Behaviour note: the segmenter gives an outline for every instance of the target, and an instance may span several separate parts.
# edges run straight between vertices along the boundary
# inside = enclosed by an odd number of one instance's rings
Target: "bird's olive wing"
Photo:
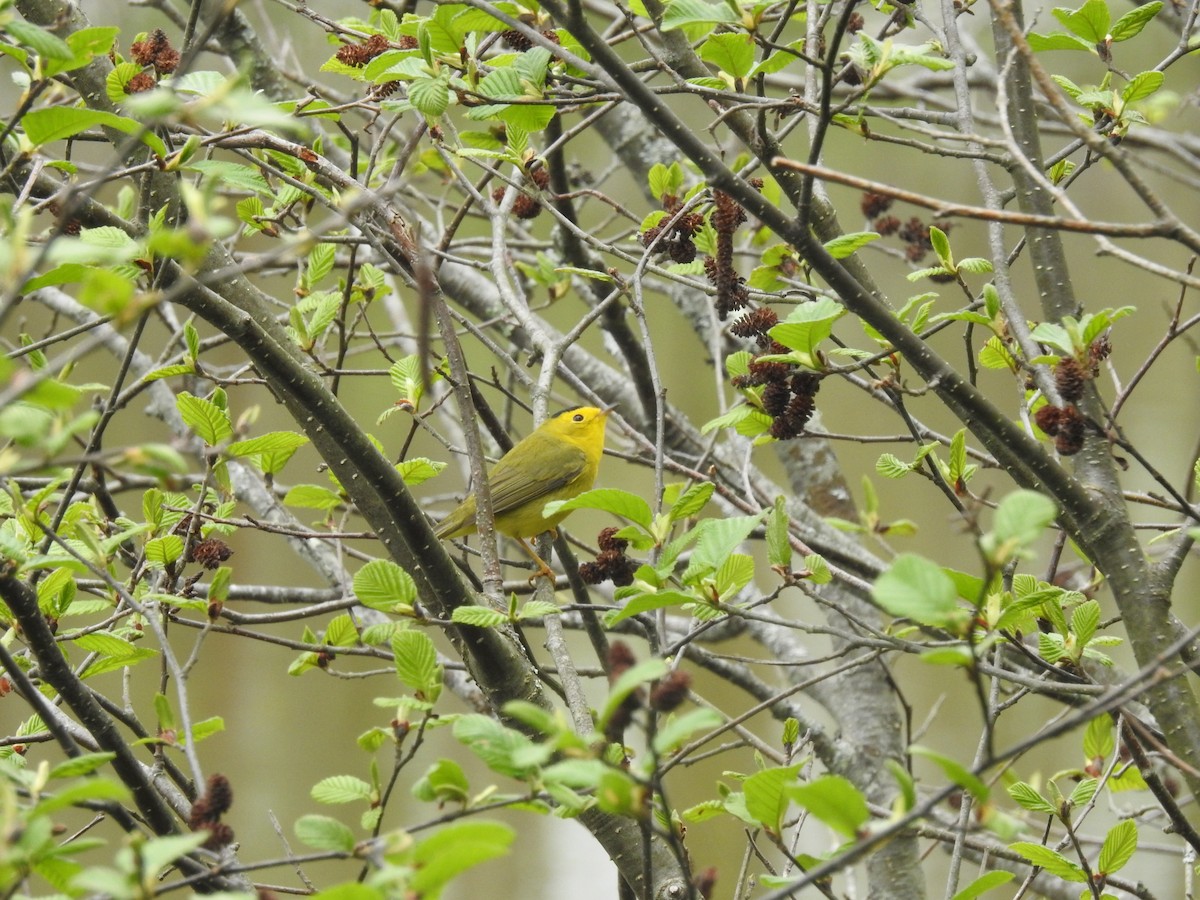
[[[502,459],[489,474],[489,483],[494,514],[498,515],[514,509],[565,486],[579,477],[586,469],[587,457],[582,449],[534,432],[514,450],[520,451]]]

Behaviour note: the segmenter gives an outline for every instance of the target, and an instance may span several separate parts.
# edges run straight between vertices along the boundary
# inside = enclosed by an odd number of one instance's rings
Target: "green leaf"
[[[713,579],[718,596],[721,601],[728,601],[748,584],[753,577],[755,569],[754,558],[744,553],[730,553],[716,570]]]
[[[988,787],[971,771],[956,761],[936,751],[917,745],[912,745],[909,749],[911,754],[929,759],[941,768],[946,777],[954,783],[968,791],[979,803],[986,803],[990,794]]]
[[[919,658],[924,662],[931,665],[953,666],[965,668],[971,668],[976,660],[975,654],[969,646],[957,644],[939,647],[923,651],[919,654]]]
[[[927,278],[946,276],[952,276],[955,274],[954,270],[941,265],[923,268],[906,274],[906,279],[911,282],[915,282]]]
[[[424,383],[422,375],[422,364],[420,358],[415,355],[410,355],[395,362],[389,369],[389,379],[399,395],[399,404],[410,404],[413,410],[418,409],[424,392]],[[431,381],[438,377],[434,373],[430,373]]]
[[[507,854],[515,838],[513,828],[501,823],[475,819],[456,822],[447,826],[421,842],[414,851],[412,861],[415,872],[406,887],[413,896],[433,898],[439,896],[442,888],[461,873],[482,863]]]
[[[781,50],[774,50],[757,64],[750,73],[752,77],[761,74],[776,74],[794,63],[801,63],[799,57]],[[787,45],[792,49],[803,51],[803,39]]]
[[[500,611],[476,605],[467,605],[454,608],[451,618],[454,623],[486,628],[493,628],[504,624],[509,621],[509,617]]]
[[[1111,717],[1106,714],[1101,714],[1089,721],[1083,739],[1083,754],[1087,760],[1105,759],[1113,752],[1114,746],[1113,734],[1114,728]]]
[[[596,792],[596,806],[605,812],[628,818],[639,818],[645,816],[646,806],[646,790],[634,781],[630,774],[624,771],[610,768],[601,773]]]
[[[806,554],[803,561],[807,579],[809,583],[818,585],[831,583],[833,576],[825,559],[820,554]]]
[[[415,583],[411,576],[399,566],[390,560],[378,559],[367,563],[355,573],[353,580],[354,593],[360,603],[368,607],[387,612],[408,612],[417,598],[417,591]]]
[[[1014,359],[999,337],[992,335],[980,350],[979,355],[979,361],[982,366],[989,369],[1008,369],[1015,372],[1017,367]]]
[[[1000,502],[994,517],[993,529],[981,538],[981,545],[994,565],[1001,566],[1039,538],[1049,524],[1053,522],[1057,514],[1057,508],[1054,502],[1039,492],[1021,489],[1010,494]]]
[[[225,730],[224,718],[214,716],[194,723],[191,730],[192,743],[198,743],[206,738]]]
[[[72,570],[62,567],[55,570],[37,585],[37,604],[40,611],[52,618],[61,618],[77,596],[77,587]]]
[[[453,19],[453,26],[463,34],[475,31],[493,33],[507,31],[510,26],[481,10],[471,9],[463,9],[463,11],[456,14]],[[517,11],[515,4],[507,3],[497,3],[496,8],[515,15]]]
[[[665,195],[677,196],[684,183],[684,173],[682,167],[677,163],[672,163],[669,167],[661,163],[655,163],[651,168],[648,177],[648,183],[652,196],[660,200]],[[666,215],[665,211],[659,210],[660,218]]]
[[[842,259],[848,257],[858,250],[881,237],[877,232],[856,232],[841,235],[825,243],[823,247],[836,259]]]
[[[343,501],[342,497],[336,492],[322,486],[306,484],[293,486],[286,494],[283,502],[287,505],[304,508],[328,511],[339,507]]]
[[[900,554],[877,580],[872,590],[875,601],[885,610],[894,616],[908,618],[923,624],[939,627],[948,626],[962,621],[965,614],[958,604],[957,593],[953,581],[932,560],[913,554]]]
[[[397,674],[403,682],[432,702],[436,700],[442,686],[442,668],[437,662],[436,650],[431,639],[423,632],[411,629],[398,632],[392,639],[391,643]]]
[[[436,78],[418,78],[411,83],[408,90],[408,97],[414,108],[429,118],[436,118],[442,115],[449,105],[449,70],[443,70],[444,74]]]
[[[1069,31],[1094,44],[1099,44],[1104,42],[1108,34],[1111,17],[1106,0],[1087,0],[1077,11],[1058,7],[1051,12]]]
[[[333,617],[326,627],[323,636],[324,643],[328,646],[339,647],[352,646],[358,643],[358,632],[354,621],[348,613]]]
[[[155,694],[153,703],[159,732],[176,729],[176,720],[175,715],[169,700],[164,693]]]
[[[1079,323],[1074,323],[1070,317],[1064,317],[1064,323],[1073,323],[1079,332],[1079,343],[1080,349],[1087,349],[1091,342],[1103,332],[1109,329],[1115,322],[1136,312],[1136,306],[1124,306],[1117,308],[1107,308],[1092,314],[1085,314]]]
[[[669,669],[668,663],[661,659],[651,659],[633,666],[621,674],[611,686],[605,703],[598,716],[598,724],[601,729],[607,726],[613,715],[629,696],[643,685],[662,677]]]
[[[210,96],[224,90],[231,82],[231,78],[225,74],[214,70],[200,70],[186,73],[180,77],[174,78],[171,82],[172,89],[177,92],[199,96]]]
[[[945,232],[935,226],[930,226],[929,231],[929,238],[935,254],[942,263],[948,268],[952,267],[953,258],[948,238]]]
[[[1113,826],[1106,836],[1095,866],[1101,875],[1110,875],[1118,871],[1128,863],[1137,849],[1138,839],[1136,823],[1130,819],[1126,819]]]
[[[853,840],[871,817],[864,796],[851,782],[842,776],[827,775],[808,783],[790,787],[786,791],[794,801],[837,833]]]
[[[747,281],[749,287],[768,292],[779,291],[785,287],[785,283],[777,267],[759,266],[753,270]]]
[[[672,590],[662,590],[652,593],[642,593],[628,600],[622,608],[604,619],[607,628],[624,620],[642,613],[696,601],[696,597],[690,594]]]
[[[893,802],[893,807],[897,814],[907,813],[915,807],[917,800],[917,793],[914,779],[908,771],[904,764],[895,759],[886,759],[884,763],[889,773],[896,782],[900,793]]]
[[[111,112],[70,107],[56,106],[29,111],[22,119],[21,123],[29,140],[37,146],[72,137],[92,127],[99,126],[110,128],[132,135],[136,135],[162,159],[169,154],[161,139],[137,120],[117,115]]]
[[[562,610],[557,604],[548,601],[530,600],[523,604],[518,611],[517,617],[522,620],[529,619],[539,619],[547,616],[560,614]]]
[[[1087,875],[1081,868],[1054,851],[1041,845],[1028,842],[1018,842],[1010,845],[1009,849],[1016,852],[1037,866],[1044,869],[1051,874],[1072,882],[1083,883],[1087,882]]]
[[[770,768],[755,773],[742,782],[746,810],[754,820],[763,826],[770,834],[779,835],[789,804],[789,788],[794,788],[801,766],[796,765],[786,767]]]
[[[161,367],[150,372],[145,375],[141,379],[143,383],[149,383],[154,381],[178,376],[179,375],[191,374],[195,372],[195,365],[188,363],[186,364],[178,364]]]
[[[699,52],[700,58],[715,65],[719,70],[737,79],[744,79],[750,72],[754,65],[755,50],[756,46],[752,36],[747,33],[726,33],[712,34],[701,46]]]
[[[353,832],[341,822],[326,816],[316,815],[307,815],[300,818],[294,826],[295,835],[305,845],[315,850],[350,853],[354,850],[355,838]]]
[[[1022,782],[1015,782],[1007,787],[1008,795],[1021,807],[1032,812],[1050,815],[1057,815],[1058,811],[1056,807],[1044,798],[1029,784]]]
[[[1069,805],[1073,807],[1080,807],[1090,803],[1099,787],[1099,780],[1096,778],[1085,778],[1078,782],[1073,789],[1068,799]]]
[[[185,391],[176,396],[176,405],[184,422],[208,445],[213,446],[231,437],[233,433],[232,423],[228,411],[219,407],[213,401],[197,397]]]
[[[554,115],[554,106],[529,103],[543,97],[540,78],[544,78],[544,70],[539,77],[535,71],[529,71],[528,67],[536,64],[524,58],[549,60],[549,55],[538,47],[526,52],[512,67],[496,68],[480,81],[478,88],[480,94],[497,102],[473,108],[468,111],[468,117],[475,119],[498,118],[525,132],[541,131]],[[527,68],[525,73],[519,72],[516,67],[524,62]],[[510,106],[511,101],[520,101],[520,105]]]
[[[769,429],[773,420],[763,412],[747,404],[741,404],[731,408],[727,413],[707,421],[701,428],[701,433],[706,434],[719,428],[733,427],[740,434],[747,435],[751,432],[744,429],[753,429],[752,434],[756,435]]]
[[[61,73],[78,69],[90,63],[95,57],[108,55],[114,45],[120,29],[116,27],[90,27],[81,29],[68,35],[65,40],[72,53],[71,59],[61,60],[48,60],[44,70],[47,77],[52,77]]]
[[[143,872],[156,875],[163,869],[183,856],[200,847],[207,839],[206,833],[202,831],[197,833],[159,837],[147,841],[139,847],[140,866]]]
[[[1113,793],[1138,790],[1148,790],[1148,786],[1137,768],[1129,765],[1113,774],[1106,783],[1108,790]]]
[[[1039,633],[1037,637],[1039,655],[1048,663],[1055,664],[1066,655],[1063,639],[1059,634],[1052,634]]]
[[[371,801],[373,794],[373,790],[370,784],[363,780],[349,775],[339,775],[326,778],[317,783],[311,790],[310,795],[315,802],[326,804],[340,804],[363,801]]]
[[[830,336],[835,322],[846,312],[845,308],[830,298],[822,298],[816,301],[801,304],[789,315],[785,321],[769,329],[770,336],[789,348],[811,356],[815,357],[818,344]]]
[[[4,28],[16,41],[31,48],[45,60],[72,60],[75,54],[71,47],[63,40],[34,24],[18,19],[7,21]]]
[[[326,242],[315,245],[309,252],[304,276],[305,286],[310,289],[314,287],[332,271],[336,253],[336,245]]]
[[[70,778],[90,774],[106,764],[115,757],[116,753],[104,752],[93,752],[74,757],[54,765],[49,771],[48,778],[53,779]]]
[[[975,257],[968,257],[957,262],[957,271],[972,274],[987,274],[993,271],[992,263],[987,259]]]
[[[232,443],[225,449],[225,453],[232,456],[258,457],[259,466],[265,473],[272,474],[280,470],[298,449],[309,442],[308,438],[295,432],[285,431],[275,431],[245,440]]]
[[[436,761],[412,787],[412,792],[414,797],[425,802],[451,802],[466,803],[469,798],[469,782],[460,765],[453,760],[444,758]]]
[[[949,453],[948,479],[951,483],[955,483],[964,478],[964,474],[967,468],[966,441],[966,428],[957,431],[952,438]]]
[[[145,549],[145,556],[147,564],[156,567],[163,567],[176,561],[182,556],[184,548],[183,539],[178,535],[173,534],[147,541]]]
[[[554,272],[559,275],[576,275],[582,278],[589,278],[593,281],[602,281],[610,283],[617,280],[611,274],[593,269],[582,269],[576,265],[555,265]]]
[[[714,729],[725,723],[723,717],[715,711],[707,708],[702,708],[689,711],[682,715],[672,716],[660,724],[654,738],[654,749],[661,757],[672,753],[691,740],[695,734]]]
[[[979,325],[986,327],[991,327],[993,320],[991,316],[978,312],[970,310],[961,310],[954,312],[941,314],[934,316],[931,320],[931,324],[936,324],[943,321],[964,321]]]
[[[396,468],[402,479],[410,487],[417,486],[434,477],[445,468],[446,463],[442,461],[436,461],[421,457],[414,457],[397,464]]]
[[[1060,32],[1047,35],[1043,35],[1036,33],[1031,33],[1028,38],[1029,45],[1034,52],[1064,50],[1075,51],[1096,52],[1094,45],[1078,37]]]
[[[540,764],[534,751],[541,750],[529,737],[481,714],[468,714],[456,719],[452,730],[455,738],[474,753],[495,772],[519,779],[525,778],[535,772]],[[548,761],[553,752],[553,748],[546,748],[542,762]]]
[[[185,170],[199,172],[203,180],[210,180],[226,188],[246,190],[265,196],[272,196],[272,191],[270,185],[258,170],[249,166],[221,160],[195,160],[188,163]]]
[[[669,31],[695,25],[735,24],[739,19],[727,3],[709,3],[704,0],[671,0],[664,13],[662,21],[662,31]]]
[[[702,482],[688,487],[671,506],[668,516],[670,522],[675,522],[697,514],[706,506],[715,489],[715,485],[710,482]]]
[[[767,521],[766,532],[766,539],[769,565],[790,569],[792,560],[792,549],[789,530],[790,519],[787,513],[785,496],[779,495],[776,499]]]
[[[718,569],[761,522],[763,514],[703,520],[693,530],[698,536],[695,550],[681,579],[687,583]]]
[[[918,462],[907,463],[890,453],[883,453],[876,462],[875,469],[880,475],[892,479],[897,479],[907,476],[918,467]]]
[[[52,794],[43,794],[42,798],[30,812],[28,821],[32,821],[34,816],[49,816],[58,811],[72,806],[111,801],[122,803],[129,801],[129,791],[121,784],[109,778],[100,778],[86,779],[68,786]]]
[[[781,742],[785,748],[789,748],[793,746],[800,737],[800,725],[796,718],[789,716],[784,720],[781,738]]]
[[[982,875],[954,895],[950,900],[974,900],[993,888],[1006,884],[1015,877],[1014,873],[1003,871],[991,871]]]
[[[1147,98],[1159,90],[1163,83],[1165,75],[1159,71],[1144,71],[1134,76],[1121,92],[1122,101],[1128,104]]]
[[[553,783],[565,786],[575,790],[586,789],[595,789],[600,783],[603,773],[608,769],[600,759],[566,759],[546,767],[541,774],[542,781],[548,784]]]
[[[1099,602],[1093,600],[1089,600],[1076,607],[1071,616],[1071,630],[1074,635],[1078,650],[1081,651],[1093,638],[1100,621],[1101,613]]]
[[[1158,13],[1163,8],[1163,3],[1158,0],[1153,1],[1136,7],[1120,17],[1111,27],[1109,32],[1114,42],[1121,42],[1135,37]]]
[[[578,509],[595,509],[619,515],[647,529],[651,527],[653,517],[648,503],[640,497],[629,492],[615,489],[593,489],[566,501],[553,501],[545,505],[544,514],[550,516],[557,512]]]
[[[558,736],[564,734],[564,730],[567,726],[561,712],[548,710],[530,701],[514,700],[504,704],[501,711],[507,719],[517,722],[527,727],[526,731],[533,730],[549,736]]]

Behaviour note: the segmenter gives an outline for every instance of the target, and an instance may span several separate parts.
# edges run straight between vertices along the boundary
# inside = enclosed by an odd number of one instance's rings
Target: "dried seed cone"
[[[1055,368],[1055,379],[1057,388],[1063,400],[1070,403],[1076,403],[1082,399],[1085,381],[1087,376],[1082,366],[1072,357],[1068,357],[1061,360]]]
[[[680,670],[673,670],[656,684],[651,691],[649,699],[649,706],[657,712],[666,713],[675,710],[686,700],[692,679],[688,673]]]
[[[1058,431],[1055,437],[1055,445],[1058,452],[1065,456],[1073,455],[1079,452],[1083,447],[1086,430],[1086,418],[1074,407],[1068,407],[1063,410],[1064,414],[1060,419]]]
[[[1034,421],[1038,428],[1046,434],[1052,436],[1057,434],[1065,411],[1061,408],[1050,404],[1038,408],[1034,415]]]
[[[232,807],[233,795],[232,787],[227,777],[219,773],[215,773],[208,778],[206,792],[210,808],[216,816],[222,815]]]
[[[642,703],[643,693],[640,689],[629,694],[609,719],[605,732],[606,739],[613,743],[620,742],[622,734],[632,721],[633,714]],[[608,655],[608,675],[610,684],[615,683],[621,675],[636,664],[636,658],[625,642],[618,640],[610,643]]]
[[[711,219],[716,235],[716,254],[705,262],[706,275],[717,290],[716,307],[719,319],[724,321],[732,311],[748,306],[749,296],[742,279],[733,268],[733,237],[737,226],[746,220],[745,212],[731,196],[722,191],[714,190],[714,209]]]
[[[892,198],[883,194],[867,191],[862,196],[860,207],[865,217],[869,220],[873,220],[890,209],[893,202]]]
[[[130,95],[151,90],[157,85],[154,76],[147,72],[140,72],[132,77],[125,85],[125,92]]]
[[[339,61],[348,66],[359,67],[365,66],[367,62],[383,53],[390,46],[387,38],[381,34],[374,34],[366,42],[355,45],[345,45],[338,50],[336,57]]]
[[[792,395],[789,387],[783,381],[773,381],[765,386],[761,398],[764,411],[773,418],[777,418],[785,413]]]
[[[529,50],[533,45],[532,40],[527,36],[521,32],[514,29],[501,32],[501,40],[504,45],[519,52],[523,52]]]
[[[757,338],[766,335],[770,328],[778,323],[778,315],[768,307],[759,307],[741,316],[730,325],[730,332],[739,337],[748,338]]]

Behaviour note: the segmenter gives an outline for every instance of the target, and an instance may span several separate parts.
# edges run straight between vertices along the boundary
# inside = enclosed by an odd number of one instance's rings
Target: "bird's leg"
[[[517,540],[520,545],[535,563],[537,566],[537,570],[528,580],[531,585],[538,577],[545,577],[549,579],[553,585],[556,580],[556,576],[549,566],[523,538],[518,537]]]

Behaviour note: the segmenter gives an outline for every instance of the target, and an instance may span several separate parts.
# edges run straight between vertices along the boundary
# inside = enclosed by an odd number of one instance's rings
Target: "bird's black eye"
[[[585,418],[582,413],[577,413],[572,416],[573,421],[578,423],[583,422]]]

